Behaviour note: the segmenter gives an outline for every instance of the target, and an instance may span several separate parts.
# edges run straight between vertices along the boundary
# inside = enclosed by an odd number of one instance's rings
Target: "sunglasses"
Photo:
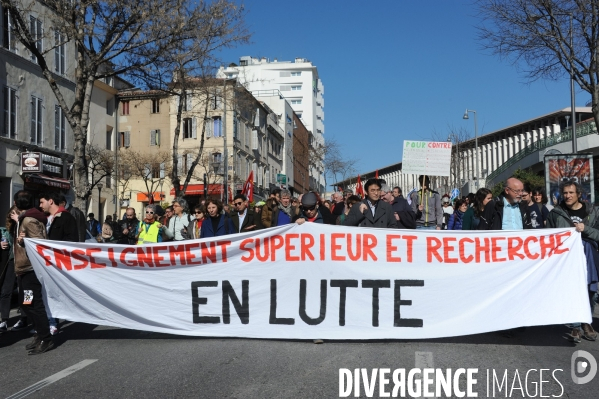
[[[144,213],[149,214],[153,214],[155,213],[151,211],[147,211]]]
[[[302,209],[305,211],[312,211],[316,209],[316,205],[311,206],[313,207],[307,207],[303,206]]]
[[[235,207],[236,206],[238,206],[244,203],[242,202],[234,202]]]

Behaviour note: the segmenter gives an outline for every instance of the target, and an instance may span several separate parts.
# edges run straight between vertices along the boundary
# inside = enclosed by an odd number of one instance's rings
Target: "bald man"
[[[514,177],[510,177],[504,184],[503,191],[496,199],[491,201],[485,206],[478,228],[480,230],[512,230],[533,229],[531,219],[527,204],[521,200],[524,187],[523,182]]]

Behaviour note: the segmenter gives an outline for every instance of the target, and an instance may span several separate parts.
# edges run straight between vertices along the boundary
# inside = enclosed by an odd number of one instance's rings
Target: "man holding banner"
[[[359,203],[355,204],[351,209],[345,220],[344,225],[351,226],[389,228],[397,228],[397,222],[394,215],[394,212],[390,204],[380,200],[381,190],[381,184],[379,179],[369,179],[365,184],[364,188],[366,192],[366,199]]]
[[[595,304],[594,296],[597,295],[598,281],[599,280],[597,267],[599,260],[599,255],[597,252],[597,241],[599,241],[599,230],[593,227],[599,220],[599,212],[591,205],[580,201],[582,193],[582,189],[579,183],[573,180],[564,181],[560,186],[560,192],[562,196],[562,202],[554,207],[548,216],[547,225],[548,228],[554,228],[575,227],[576,231],[580,232],[582,236],[582,242],[585,250],[587,265],[587,280],[589,292],[590,308],[592,314]],[[590,323],[574,323],[570,325],[572,332],[567,335],[570,341],[580,343],[582,337],[590,341],[596,341],[597,335]]]

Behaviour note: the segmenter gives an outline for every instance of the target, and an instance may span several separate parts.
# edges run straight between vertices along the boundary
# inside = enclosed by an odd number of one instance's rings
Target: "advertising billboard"
[[[549,155],[545,156],[545,167],[546,187],[548,200],[548,204],[555,206],[562,201],[559,185],[563,182],[572,180],[579,183],[582,188],[582,195],[581,200],[590,203],[594,203],[594,182],[592,177],[594,176],[592,158],[592,154],[564,154],[560,155]]]

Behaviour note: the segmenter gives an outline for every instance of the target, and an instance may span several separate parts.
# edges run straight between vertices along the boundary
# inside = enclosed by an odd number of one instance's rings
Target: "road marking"
[[[434,369],[434,365],[433,356],[432,352],[415,352],[415,368],[418,368],[422,370],[426,368]],[[436,386],[433,382],[431,389],[432,393],[436,391]],[[433,398],[436,396],[432,396]]]
[[[14,399],[23,398],[41,389],[74,373],[80,370],[97,361],[99,359],[86,359],[45,379],[38,382],[10,396],[5,399]]]

